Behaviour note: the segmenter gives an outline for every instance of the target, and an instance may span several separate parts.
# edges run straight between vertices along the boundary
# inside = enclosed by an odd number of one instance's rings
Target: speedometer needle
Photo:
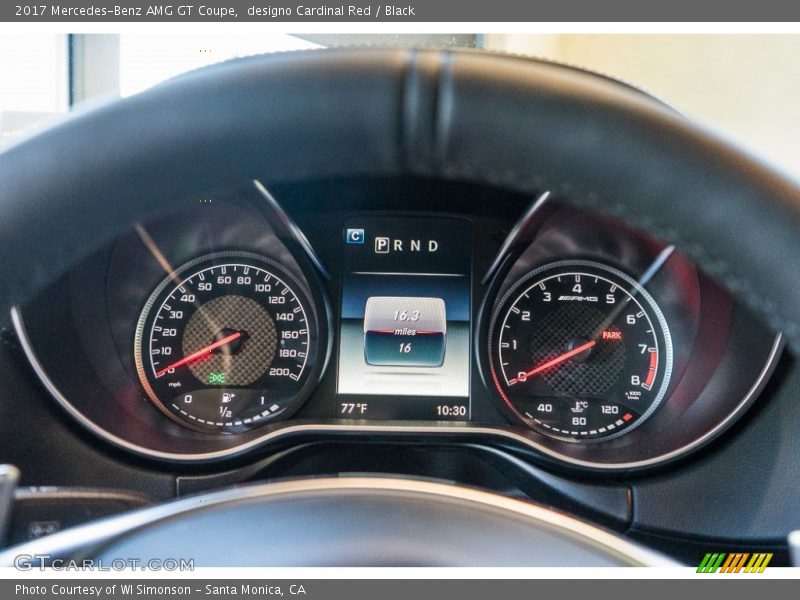
[[[225,345],[237,339],[242,336],[242,332],[235,332],[187,356],[156,372],[155,376],[159,377],[171,370],[190,363],[220,347]]]
[[[579,355],[597,344],[596,340],[591,340],[555,358],[550,360],[519,376],[509,381],[509,385],[512,385],[522,380],[524,380],[552,367],[568,360],[573,357]]]

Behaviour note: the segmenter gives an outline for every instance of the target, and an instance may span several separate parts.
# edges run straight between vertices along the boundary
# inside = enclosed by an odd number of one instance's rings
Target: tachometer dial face
[[[527,425],[547,435],[570,441],[605,440],[625,434],[645,421],[657,408],[664,397],[672,369],[672,344],[668,326],[656,302],[634,279],[610,267],[591,261],[572,260],[553,263],[534,270],[515,285],[498,304],[490,324],[489,349],[491,375],[499,395],[513,415]]]
[[[138,375],[147,394],[162,411],[183,424],[204,431],[234,432],[252,428],[292,412],[302,400],[307,381],[319,354],[318,325],[314,304],[303,285],[278,265],[257,255],[230,252],[217,254],[192,261],[172,273],[157,287],[144,307],[138,324],[135,343],[135,356]]]

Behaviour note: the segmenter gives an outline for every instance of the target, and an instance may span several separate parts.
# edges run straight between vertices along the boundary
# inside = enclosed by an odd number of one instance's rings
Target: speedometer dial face
[[[611,439],[629,432],[643,422],[657,409],[667,389],[672,368],[672,343],[668,326],[656,302],[635,280],[619,271],[596,262],[573,260],[550,264],[533,271],[516,284],[499,303],[490,325],[489,348],[491,374],[498,393],[509,410],[523,423],[549,436],[576,442]]]
[[[203,431],[235,432],[251,428],[287,415],[303,400],[303,392],[318,355],[318,328],[315,309],[309,294],[297,280],[276,264],[256,255],[230,252],[200,258],[176,270],[157,287],[144,307],[137,327],[135,354],[138,375],[147,394],[162,411],[183,424]]]

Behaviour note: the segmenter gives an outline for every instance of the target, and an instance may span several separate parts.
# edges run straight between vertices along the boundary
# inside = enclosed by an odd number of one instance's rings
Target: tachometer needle
[[[159,377],[171,370],[192,362],[208,354],[214,350],[235,340],[242,336],[242,332],[235,332],[183,358],[156,372],[155,376]]]
[[[568,360],[573,357],[579,355],[597,344],[596,340],[591,340],[557,357],[552,359],[517,377],[508,382],[510,386],[522,380],[524,380],[552,367]]]

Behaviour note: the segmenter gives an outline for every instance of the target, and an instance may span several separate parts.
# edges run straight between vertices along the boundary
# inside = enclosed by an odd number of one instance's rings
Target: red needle
[[[225,345],[241,337],[242,333],[240,332],[236,332],[213,343],[187,356],[156,372],[155,376],[160,377],[171,369],[174,369],[194,361],[199,358],[209,353],[215,349]]]
[[[551,367],[559,364],[577,355],[578,355],[592,347],[597,343],[596,340],[592,340],[565,353],[536,367],[530,371],[509,381],[509,385],[512,385],[523,379],[533,376]]]

